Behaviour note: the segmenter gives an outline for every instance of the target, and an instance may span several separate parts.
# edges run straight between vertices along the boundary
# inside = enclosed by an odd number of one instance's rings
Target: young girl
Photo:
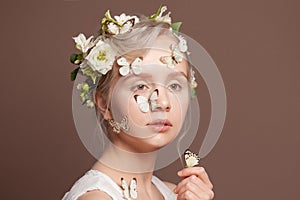
[[[77,47],[82,53],[71,55],[71,61],[80,66],[73,71],[71,77],[77,80],[76,90],[73,97],[73,106],[75,121],[82,124],[87,124],[91,123],[90,117],[86,117],[80,107],[74,103],[80,95],[81,104],[95,113],[98,126],[97,136],[103,144],[103,148],[96,146],[99,157],[93,168],[77,181],[68,193],[64,195],[63,200],[130,199],[156,200],[163,199],[197,199],[201,200],[213,198],[212,185],[204,168],[193,166],[198,163],[197,155],[187,151],[186,156],[189,161],[186,167],[177,173],[183,179],[177,185],[162,181],[153,175],[159,154],[178,138],[186,122],[193,90],[196,86],[195,78],[187,60],[189,54],[186,42],[183,37],[178,34],[178,23],[171,23],[170,13],[162,16],[167,7],[160,7],[157,12],[149,17],[141,16],[128,16],[124,14],[112,18],[108,10],[102,21],[102,29],[99,37],[86,39],[83,33],[74,38]],[[77,128],[86,133],[82,128],[90,125],[81,125],[76,124]],[[89,138],[82,141],[88,143],[93,143],[94,139]],[[177,149],[173,149],[166,154],[173,155]],[[166,155],[165,160],[170,159]]]

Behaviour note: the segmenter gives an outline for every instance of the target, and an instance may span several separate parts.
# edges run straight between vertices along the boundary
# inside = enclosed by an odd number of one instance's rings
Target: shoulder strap
[[[161,193],[163,196],[165,200],[176,200],[177,197],[176,196],[170,188],[163,182],[158,178],[156,176],[152,176],[152,182],[157,188]]]
[[[114,200],[118,200],[122,199],[122,192],[121,188],[106,175],[103,173],[99,171],[95,170],[90,170],[74,184],[70,191],[65,194],[62,200],[77,200],[78,197],[89,191],[96,190],[100,190],[108,194]]]

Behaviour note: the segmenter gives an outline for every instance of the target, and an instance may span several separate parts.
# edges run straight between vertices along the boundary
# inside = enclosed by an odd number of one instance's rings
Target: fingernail
[[[179,177],[180,176],[182,175],[182,171],[178,171],[177,173]]]

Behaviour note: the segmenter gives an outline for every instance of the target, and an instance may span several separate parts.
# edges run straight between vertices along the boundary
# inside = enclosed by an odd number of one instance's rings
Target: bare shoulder
[[[175,184],[170,182],[164,181],[165,184],[173,191],[175,189],[176,185]]]
[[[77,200],[100,200],[98,199],[105,200],[112,200],[112,199],[109,195],[102,191],[98,190],[91,190],[93,191],[89,191],[79,197]]]

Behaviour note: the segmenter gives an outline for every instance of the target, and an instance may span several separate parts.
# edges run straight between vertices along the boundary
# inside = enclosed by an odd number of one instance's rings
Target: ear
[[[95,104],[105,120],[106,120],[112,119],[112,116],[110,110],[107,105],[107,98],[102,95],[96,94],[94,94],[94,98]]]

